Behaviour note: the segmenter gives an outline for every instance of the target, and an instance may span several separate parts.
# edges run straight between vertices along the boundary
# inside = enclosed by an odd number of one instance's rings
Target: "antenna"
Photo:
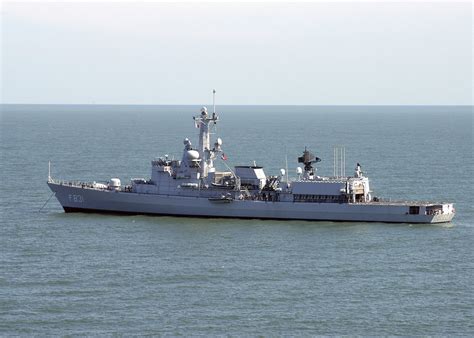
[[[286,167],[285,166],[286,170],[286,183],[288,183],[288,158],[286,153],[285,157]]]
[[[213,89],[213,111],[214,115],[216,111],[215,108],[215,97],[216,91],[217,90]]]
[[[342,148],[342,150],[344,155],[344,159],[342,166],[342,177],[346,177],[346,147]]]
[[[340,163],[341,161],[340,166],[340,176],[343,177],[343,168],[344,162],[343,149],[341,146],[340,151],[341,160]]]
[[[345,147],[342,145],[338,145],[334,146],[334,160],[333,165],[334,163],[333,173],[334,177],[338,178],[341,177],[345,177],[345,170],[346,156]]]
[[[51,180],[51,163],[52,162],[48,161],[48,182],[52,181]]]

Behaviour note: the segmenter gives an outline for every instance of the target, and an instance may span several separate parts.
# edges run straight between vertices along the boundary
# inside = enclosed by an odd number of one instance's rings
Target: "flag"
[[[221,158],[222,160],[226,160],[229,158],[224,154],[226,153],[222,153]]]

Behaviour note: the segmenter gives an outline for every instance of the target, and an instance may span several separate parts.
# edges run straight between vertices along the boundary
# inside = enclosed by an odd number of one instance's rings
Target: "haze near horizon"
[[[218,91],[218,104],[241,105],[472,105],[472,14],[470,2],[402,3],[345,3],[185,3],[21,3],[5,2],[1,11],[2,22],[1,75],[1,103],[41,104],[196,104],[209,101],[213,87]]]

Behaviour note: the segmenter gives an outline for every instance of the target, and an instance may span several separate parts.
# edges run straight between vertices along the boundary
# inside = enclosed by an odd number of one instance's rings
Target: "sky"
[[[473,105],[472,41],[473,37],[472,2],[385,2],[265,2],[261,3],[231,2],[218,3],[94,2],[19,2],[3,1],[1,7],[1,103],[50,104],[200,104],[211,100],[213,88],[217,91],[216,104],[254,105]]]

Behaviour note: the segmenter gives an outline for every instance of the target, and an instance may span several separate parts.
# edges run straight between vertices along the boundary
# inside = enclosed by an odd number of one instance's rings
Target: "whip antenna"
[[[216,91],[217,90],[213,89],[213,111],[214,115],[216,111],[215,108],[215,95]]]

